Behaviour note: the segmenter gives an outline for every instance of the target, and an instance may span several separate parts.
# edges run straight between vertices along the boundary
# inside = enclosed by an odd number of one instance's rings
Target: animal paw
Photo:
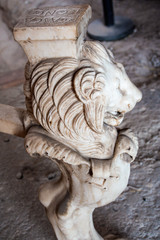
[[[134,134],[130,129],[125,129],[127,130],[121,130],[119,133],[119,134],[116,146],[115,153],[116,155],[120,155],[123,154],[123,160],[130,163],[130,162],[134,161],[135,158],[137,154],[138,150],[138,142],[137,138]]]

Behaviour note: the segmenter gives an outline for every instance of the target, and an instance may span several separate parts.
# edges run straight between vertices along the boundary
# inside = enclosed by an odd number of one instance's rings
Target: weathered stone
[[[20,20],[14,29],[14,34],[15,40],[19,42],[23,48],[29,60],[33,64],[41,60],[49,58],[69,57],[73,57],[78,58],[80,53],[88,22],[91,17],[91,8],[87,4],[82,6],[52,7],[45,8],[41,9],[37,9],[28,11],[26,15]]]
[[[129,79],[122,65],[116,62],[111,51],[104,48],[100,43],[92,41],[84,41],[86,27],[91,14],[90,5],[74,6],[52,8],[36,9],[29,11],[14,29],[14,37],[22,46],[28,56],[29,62],[26,66],[24,92],[26,99],[27,112],[24,119],[24,124],[26,132],[25,141],[26,151],[33,157],[40,157],[44,156],[56,162],[61,171],[60,181],[47,183],[40,188],[39,199],[46,209],[47,215],[59,240],[100,240],[104,239],[95,230],[92,218],[93,210],[97,207],[103,206],[115,200],[127,186],[130,173],[130,163],[135,159],[138,149],[137,139],[130,129],[118,132],[116,128],[123,120],[124,114],[133,109],[136,103],[141,100],[142,94]]]

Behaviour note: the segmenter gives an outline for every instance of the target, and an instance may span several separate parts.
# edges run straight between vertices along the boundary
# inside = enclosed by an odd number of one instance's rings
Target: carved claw
[[[134,161],[135,158],[137,154],[138,148],[138,142],[136,137],[130,129],[126,129],[128,130],[124,130],[120,131],[116,144],[114,155],[111,159],[107,160],[103,160],[91,159],[91,169],[92,175],[94,178],[98,178],[109,179],[107,178],[113,177],[118,179],[120,176],[120,170],[123,165],[123,161],[129,164]]]
[[[122,155],[121,158],[125,161],[129,163],[133,162],[134,161],[138,151],[138,142],[137,138],[134,134],[130,129],[120,130],[116,145],[115,152],[115,156],[118,155]]]

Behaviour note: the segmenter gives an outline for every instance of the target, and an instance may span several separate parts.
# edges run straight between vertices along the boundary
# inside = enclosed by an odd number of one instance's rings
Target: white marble
[[[79,54],[84,37],[86,33],[87,24],[91,16],[91,7],[88,5],[84,5],[80,6],[74,5],[76,6],[58,7],[48,7],[41,9],[34,9],[27,12],[20,20],[14,29],[14,37],[16,41],[18,41],[24,50],[31,64],[32,63],[37,63],[41,60],[48,58],[69,57],[73,57],[78,58]]]
[[[135,159],[138,149],[138,140],[130,130],[124,130],[118,131],[117,127],[123,120],[125,114],[133,109],[136,103],[141,100],[142,94],[129,79],[122,65],[116,62],[111,52],[103,47],[99,42],[89,41],[85,42],[81,41],[79,50],[75,56],[67,56],[70,51],[69,44],[65,42],[65,47],[64,56],[56,56],[57,49],[53,49],[53,56],[47,53],[50,51],[50,45],[43,39],[44,47],[46,55],[42,57],[35,50],[33,58],[29,52],[33,49],[27,50],[28,54],[29,62],[26,66],[26,81],[24,87],[24,91],[26,98],[27,113],[25,117],[24,122],[27,133],[25,140],[25,146],[28,153],[32,156],[44,156],[55,162],[59,167],[61,171],[61,176],[57,182],[51,181],[41,187],[39,196],[41,203],[45,206],[47,213],[49,219],[59,240],[101,240],[103,239],[96,231],[93,224],[92,215],[93,211],[97,207],[103,206],[115,200],[124,190],[127,185],[130,172],[130,163]],[[21,25],[16,27],[16,38],[21,44],[22,38]],[[84,18],[86,25],[89,18],[86,18],[86,12],[90,8],[85,6],[86,11],[84,11],[79,21],[83,24]],[[40,32],[47,31],[39,22],[35,22],[35,26]],[[57,44],[63,40],[63,36],[61,31],[58,38]],[[24,49],[27,44],[23,38],[22,46]],[[32,26],[27,25],[27,34],[32,28]],[[64,24],[63,28],[67,30],[69,26]],[[47,27],[52,27],[52,23],[48,23]],[[37,64],[35,64],[41,57],[41,61]],[[68,37],[67,42],[73,41]],[[36,41],[40,41],[38,34]],[[73,25],[77,26],[76,21]]]

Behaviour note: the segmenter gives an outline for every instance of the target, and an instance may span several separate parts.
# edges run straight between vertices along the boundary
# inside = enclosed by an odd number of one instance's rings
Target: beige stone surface
[[[16,41],[20,43],[24,50],[30,62],[34,64],[41,60],[48,58],[69,57],[73,57],[78,58],[81,50],[81,46],[86,33],[87,24],[91,16],[91,9],[89,5],[84,5],[78,6],[74,6],[58,7],[54,7],[31,10],[27,12],[14,28],[14,36]]]
[[[28,37],[31,40],[66,40],[64,39],[76,40],[81,34],[85,35],[88,22],[91,17],[91,7],[88,5],[70,5],[72,6],[52,7],[38,8],[27,11],[25,15],[20,18],[18,22],[14,28],[14,35],[17,41],[27,41]]]

